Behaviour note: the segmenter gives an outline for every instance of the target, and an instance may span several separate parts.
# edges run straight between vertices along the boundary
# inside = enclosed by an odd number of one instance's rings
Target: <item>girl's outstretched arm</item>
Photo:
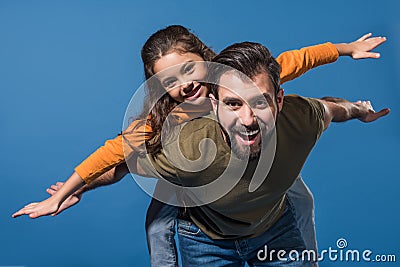
[[[363,36],[357,40],[353,42],[349,43],[335,44],[340,56],[350,56],[354,59],[375,58],[379,58],[381,53],[371,52],[371,51],[386,41],[386,37],[371,37],[373,33],[368,33]]]
[[[276,59],[281,66],[281,82],[282,84],[288,81],[295,79],[299,77],[311,69],[322,65],[335,62],[339,56],[350,56],[354,59],[373,58],[379,58],[381,54],[371,51],[386,41],[386,37],[372,37],[371,33],[365,35],[353,42],[347,43],[333,44],[329,42],[322,44],[301,48],[300,50],[292,50],[284,52],[277,57]]]
[[[59,208],[56,213],[50,215],[55,216],[63,211],[77,204],[81,200],[83,193],[94,189],[99,187],[113,184],[120,181],[123,177],[129,173],[129,170],[126,163],[122,163],[100,176],[91,183],[85,185],[76,191],[63,202]],[[50,186],[46,191],[48,194],[53,195],[57,193],[61,189],[64,184],[63,182],[58,182],[55,184]]]
[[[27,205],[12,215],[15,218],[22,215],[27,215],[31,218],[36,218],[42,216],[50,215],[56,213],[63,201],[80,188],[85,184],[79,175],[75,171],[58,192],[47,199],[43,201],[31,203]]]

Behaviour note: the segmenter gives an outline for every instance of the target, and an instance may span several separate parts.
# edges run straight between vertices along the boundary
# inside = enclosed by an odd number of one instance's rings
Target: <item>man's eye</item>
[[[226,102],[225,105],[231,109],[237,109],[241,107],[242,105],[242,103],[238,102]]]
[[[258,108],[266,108],[268,107],[268,103],[267,100],[257,100],[255,103],[255,107]]]

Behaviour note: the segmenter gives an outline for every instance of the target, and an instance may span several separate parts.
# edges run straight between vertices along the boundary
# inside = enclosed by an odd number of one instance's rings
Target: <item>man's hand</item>
[[[383,109],[378,112],[375,112],[370,102],[371,101],[358,101],[354,103],[359,109],[358,119],[363,122],[371,122],[376,120],[380,118],[381,117],[385,116],[390,113],[390,109],[386,108]]]
[[[357,40],[351,43],[335,44],[340,56],[350,56],[354,59],[373,58],[379,58],[381,54],[374,52],[370,52],[374,49],[386,41],[386,37],[371,37],[373,33],[368,33],[363,36]]]
[[[79,190],[73,194],[63,201],[57,212],[56,212],[50,215],[53,216],[55,216],[59,214],[63,211],[75,205],[81,200],[82,196],[83,192]],[[53,195],[65,184],[62,182],[58,182],[54,185],[51,185],[50,188],[47,188],[46,191],[48,194]],[[82,193],[78,193],[78,191],[82,192]]]
[[[324,106],[325,110],[324,119],[324,129],[327,129],[331,122],[342,122],[353,119],[358,119],[363,122],[371,122],[389,114],[390,110],[391,109],[385,108],[377,112],[374,110],[370,102],[371,101],[363,101],[351,102],[347,100],[339,98],[333,97],[325,97],[318,99]]]

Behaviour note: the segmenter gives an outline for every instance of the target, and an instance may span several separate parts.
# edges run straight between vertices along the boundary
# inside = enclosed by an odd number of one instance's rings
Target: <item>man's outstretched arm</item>
[[[373,108],[370,101],[363,101],[351,102],[347,100],[339,98],[331,97],[325,97],[317,100],[323,104],[325,109],[324,120],[324,130],[328,128],[331,122],[342,122],[353,119],[357,119],[363,122],[371,122],[389,114],[390,111],[387,107],[377,112]]]

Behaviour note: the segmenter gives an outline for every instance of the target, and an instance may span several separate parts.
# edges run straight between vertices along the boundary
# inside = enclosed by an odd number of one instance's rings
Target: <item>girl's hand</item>
[[[57,188],[57,189],[51,197],[41,202],[37,203],[32,203],[26,206],[12,215],[15,218],[22,215],[27,215],[31,218],[36,218],[42,216],[56,214],[59,209],[61,204],[70,196],[84,185],[84,182],[76,172],[74,172],[63,185]]]
[[[354,59],[373,58],[379,58],[381,54],[374,52],[370,52],[374,49],[386,41],[386,37],[371,37],[373,33],[368,33],[363,36],[357,40],[351,43],[335,44],[340,56],[350,56]]]
[[[31,203],[27,205],[12,215],[13,219],[14,218],[18,217],[22,215],[27,215],[31,218],[36,218],[56,213],[59,207],[59,203],[56,201],[54,201],[51,196],[50,198],[38,203],[37,202]]]
[[[63,211],[75,205],[81,200],[82,196],[82,194],[76,193],[76,192],[70,196],[62,202],[61,206],[59,208],[56,213],[51,214],[51,216],[55,216],[62,212]],[[61,188],[64,184],[63,182],[58,182],[54,185],[50,185],[52,186],[46,190],[47,193],[51,195],[55,195]]]

